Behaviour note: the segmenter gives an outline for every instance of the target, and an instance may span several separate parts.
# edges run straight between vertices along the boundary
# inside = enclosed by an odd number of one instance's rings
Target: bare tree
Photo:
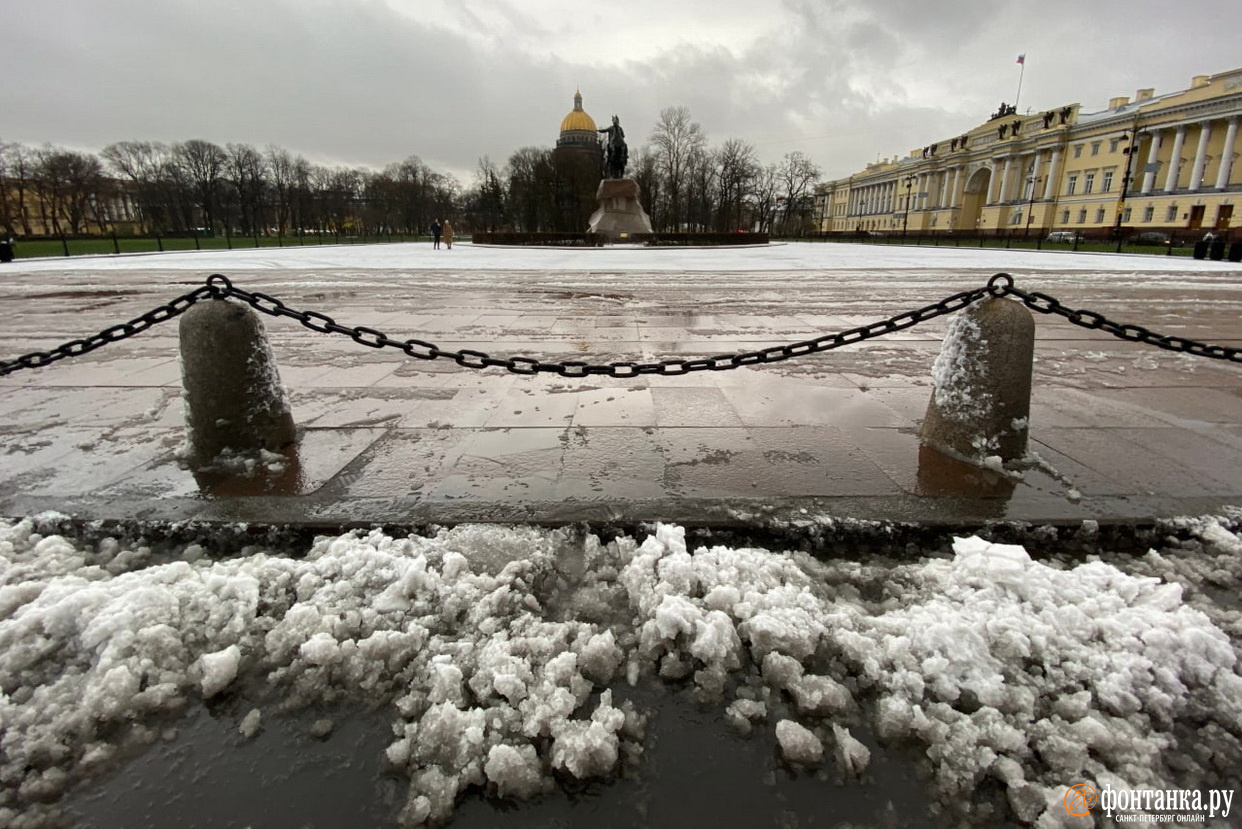
[[[171,159],[169,148],[159,142],[125,141],[112,144],[104,148],[100,154],[112,174],[128,181],[127,191],[134,205],[139,226],[143,232],[159,232],[173,228],[176,211],[177,194],[173,192],[167,175]]]
[[[787,234],[802,235],[807,218],[813,208],[813,186],[821,175],[820,169],[801,152],[795,151],[786,154],[778,169],[778,173],[783,192],[783,231]]]
[[[479,159],[475,182],[467,197],[468,213],[471,227],[489,231],[500,229],[506,225],[506,193],[502,179],[495,165],[486,155]]]
[[[716,215],[715,230],[725,232],[747,228],[746,206],[748,199],[753,193],[756,179],[759,173],[759,168],[754,147],[748,143],[738,139],[729,139],[715,152],[716,180]]]
[[[656,224],[663,229],[679,230],[685,219],[685,207],[687,179],[695,159],[704,152],[706,141],[701,126],[692,120],[688,109],[683,106],[664,108],[649,139],[662,182],[663,198],[657,203]]]
[[[83,233],[88,218],[95,218],[100,225],[100,232],[104,230],[99,212],[92,213],[92,205],[100,202],[103,177],[102,165],[96,156],[49,146],[38,152],[35,174],[45,218],[55,233]]]
[[[639,187],[640,198],[649,217],[655,215],[657,204],[661,202],[663,195],[662,183],[659,176],[657,158],[650,148],[644,147],[636,154],[631,154],[630,175]]]
[[[16,151],[18,145],[0,142],[0,224],[5,238],[11,237],[15,231],[15,221],[17,214],[17,207],[12,197],[13,189],[10,179],[10,155]]]
[[[270,144],[266,151],[266,163],[270,178],[273,201],[274,216],[278,234],[282,236],[288,232],[291,220],[293,195],[297,182],[295,158],[286,150]]]
[[[403,161],[385,168],[384,173],[391,181],[391,194],[394,223],[406,233],[417,234],[425,232],[437,208],[436,188],[439,177],[416,156],[409,156]]]
[[[760,232],[770,232],[775,217],[780,189],[780,175],[777,165],[768,165],[760,169],[756,177],[752,200],[756,229]]]
[[[566,182],[559,180],[551,149],[540,147],[526,147],[518,150],[510,157],[506,169],[509,215],[515,230],[530,232],[550,230],[559,222],[557,193],[563,192]]]
[[[33,230],[31,222],[32,197],[37,159],[35,151],[23,144],[14,143],[1,145],[2,154],[0,161],[0,184],[3,188],[4,215],[3,220],[6,232],[12,234],[18,226],[24,236],[31,236]]]
[[[175,145],[172,152],[175,165],[193,189],[194,199],[205,227],[214,228],[219,205],[220,193],[227,157],[225,150],[210,142],[195,139]]]
[[[263,156],[250,145],[229,143],[226,147],[226,157],[224,177],[229,186],[227,191],[236,211],[239,228],[244,235],[258,234],[260,228],[267,185],[267,168]]]

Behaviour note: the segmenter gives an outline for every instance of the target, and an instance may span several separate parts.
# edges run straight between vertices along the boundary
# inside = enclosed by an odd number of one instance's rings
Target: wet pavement
[[[288,319],[263,318],[300,432],[285,462],[244,474],[193,471],[177,458],[184,437],[176,321],[76,358],[0,378],[0,513],[13,517],[54,509],[83,519],[253,522],[325,526],[491,521],[544,523],[672,521],[695,527],[834,518],[933,524],[1130,522],[1211,512],[1242,503],[1242,366],[1126,342],[1037,313],[1030,463],[1017,479],[957,462],[921,448],[916,433],[931,391],[931,367],[949,318],[831,352],[732,370],[631,378],[527,376],[461,367],[446,359],[424,361],[309,330]],[[451,270],[414,245],[403,268],[237,261],[227,273],[240,288],[275,295],[290,306],[438,346],[549,361],[657,361],[767,348],[870,323],[986,283],[993,264],[938,263],[932,250],[900,267],[833,266],[831,245],[820,245],[823,263],[750,267],[743,252],[734,270],[679,270],[667,251],[635,251],[622,268],[582,250],[577,267],[529,269],[471,265],[468,245]],[[1242,271],[1228,263],[1149,262],[1150,257],[1072,257],[1047,252],[1041,265],[1010,269],[1019,285],[1157,332],[1242,347]],[[74,260],[0,272],[0,297],[9,323],[0,333],[4,360],[85,336],[139,315],[202,283],[211,269],[196,273],[183,255],[174,269],[153,256],[126,270],[114,258]]]

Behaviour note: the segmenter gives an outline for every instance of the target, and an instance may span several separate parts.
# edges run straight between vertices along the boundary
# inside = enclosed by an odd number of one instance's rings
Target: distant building
[[[595,120],[583,109],[581,91],[575,91],[574,107],[562,120],[558,139],[553,154],[553,162],[557,172],[559,185],[557,194],[558,212],[565,226],[557,229],[582,232],[586,230],[589,218],[597,206],[596,193],[602,175],[603,151]]]
[[[1215,75],[1194,77],[1189,89],[1157,96],[1153,89],[1139,89],[1135,96],[1112,98],[1107,109],[1085,113],[1078,103],[1023,115],[1003,103],[988,120],[959,136],[942,137],[902,158],[878,162],[851,176],[821,184],[816,190],[816,220],[822,232],[1007,234],[1069,230],[1091,237],[1111,237],[1119,216],[1124,235],[1150,230],[1181,233],[1231,230],[1236,224],[1234,205],[1242,194],[1242,165],[1238,164],[1238,128],[1242,113],[1242,68]]]

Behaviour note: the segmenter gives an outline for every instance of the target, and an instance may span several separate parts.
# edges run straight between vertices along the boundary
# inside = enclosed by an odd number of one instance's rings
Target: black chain
[[[718,371],[774,362],[827,351],[904,330],[925,321],[963,309],[985,297],[1016,296],[1032,309],[1045,314],[1058,314],[1085,328],[1105,331],[1125,340],[1143,342],[1165,349],[1242,363],[1240,349],[1208,345],[1181,337],[1158,335],[1141,326],[1116,323],[1095,312],[1070,309],[1046,294],[1017,289],[1008,273],[994,275],[985,287],[954,294],[936,303],[866,325],[812,339],[748,352],[724,354],[703,358],[642,363],[627,360],[595,365],[580,361],[544,362],[524,355],[501,359],[473,349],[447,350],[420,339],[393,339],[383,332],[366,326],[343,326],[323,313],[290,309],[280,300],[265,293],[248,291],[234,286],[228,278],[217,273],[209,277],[205,285],[131,321],[111,327],[89,338],[70,341],[48,352],[32,352],[10,361],[0,361],[0,377],[21,369],[40,367],[61,359],[85,354],[105,344],[122,340],[179,315],[200,300],[235,298],[270,316],[288,317],[319,333],[342,334],[369,348],[397,348],[412,357],[425,360],[448,358],[463,367],[477,369],[496,367],[525,376],[543,372],[569,377],[600,375],[622,378],[651,374],[674,376],[702,370]]]
[[[1224,346],[1210,345],[1183,337],[1161,335],[1139,325],[1117,323],[1098,313],[1088,310],[1068,308],[1055,298],[1041,292],[1027,292],[1015,287],[1011,276],[1001,273],[989,279],[988,290],[994,296],[1000,297],[1011,295],[1018,298],[1029,308],[1044,314],[1063,316],[1074,324],[1090,330],[1100,330],[1127,341],[1144,343],[1167,350],[1242,363],[1242,350]]]
[[[47,352],[33,352],[22,355],[11,361],[0,360],[0,377],[22,369],[41,367],[65,358],[80,356],[107,344],[124,340],[183,313],[198,301],[208,298],[223,298],[221,294],[208,281],[208,285],[196,289],[150,311],[128,322],[112,326],[84,339],[71,340]]]
[[[569,377],[600,375],[622,378],[651,374],[674,376],[702,370],[727,370],[750,365],[771,363],[837,348],[905,329],[927,320],[957,311],[987,296],[990,289],[981,288],[955,294],[937,303],[864,326],[810,340],[748,352],[717,355],[712,357],[643,363],[628,361],[594,364],[578,361],[546,362],[523,356],[500,358],[472,349],[450,351],[419,339],[396,340],[375,329],[362,326],[349,327],[337,324],[332,318],[322,314],[291,309],[278,299],[263,293],[246,291],[236,287],[224,276],[214,274],[208,281],[224,294],[246,302],[259,311],[274,316],[290,317],[317,332],[343,334],[363,345],[375,348],[396,348],[415,358],[430,360],[446,357],[467,368],[480,369],[492,367],[503,368],[515,374],[530,375],[543,372]]]

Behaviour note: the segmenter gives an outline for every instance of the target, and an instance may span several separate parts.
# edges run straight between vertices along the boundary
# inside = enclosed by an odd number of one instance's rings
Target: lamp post
[[[1136,117],[1133,127],[1123,132],[1122,141],[1128,142],[1129,146],[1122,151],[1126,156],[1126,163],[1122,181],[1121,192],[1116,208],[1116,215],[1114,227],[1114,234],[1116,242],[1116,252],[1120,253],[1122,249],[1122,225],[1129,185],[1131,180],[1132,161],[1138,150],[1139,139],[1141,134],[1138,128],[1138,118]]]
[[[903,214],[903,221],[902,240],[905,241],[907,233],[909,213],[911,208],[911,191],[912,185],[917,177],[912,174],[906,176],[903,181],[906,191],[905,206],[905,210]]]
[[[1026,180],[1029,186],[1027,215],[1024,238],[1029,238],[1029,231],[1033,216],[1033,205],[1035,198],[1035,192],[1043,177],[1033,176],[1028,176]]]

